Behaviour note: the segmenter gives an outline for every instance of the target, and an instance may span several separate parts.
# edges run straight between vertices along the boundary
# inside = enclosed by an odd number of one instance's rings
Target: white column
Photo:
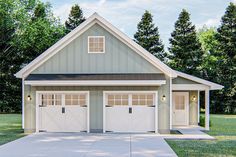
[[[170,102],[170,129],[172,129],[172,113],[173,115],[172,108],[172,79],[170,76],[170,100],[169,98]]]
[[[24,92],[24,78],[22,78],[22,129],[24,129],[24,97],[25,99]]]
[[[205,90],[205,129],[208,130],[209,130],[209,89]]]
[[[198,105],[198,124],[200,121],[200,91],[198,89],[198,99],[197,97]]]

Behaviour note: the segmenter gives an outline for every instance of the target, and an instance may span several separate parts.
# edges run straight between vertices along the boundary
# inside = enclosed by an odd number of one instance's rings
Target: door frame
[[[90,95],[89,91],[36,91],[36,99],[35,103],[36,101],[35,107],[36,105],[36,117],[35,115],[36,119],[35,117],[36,131],[34,132],[39,133],[39,117],[40,119],[39,114],[39,99],[40,101],[39,96],[39,94],[49,93],[54,94],[60,94],[75,93],[81,94],[82,93],[87,95],[87,133],[91,132],[90,131],[90,125],[89,127],[90,123],[89,125],[90,118],[89,120],[90,116],[89,110],[90,104]]]
[[[106,94],[125,94],[123,93],[128,94],[133,94],[138,93],[136,94],[145,93],[143,94],[147,93],[151,93],[154,94],[155,99],[154,103],[155,101],[154,113],[155,117],[154,115],[154,123],[155,133],[158,133],[158,91],[148,91],[150,90],[146,91],[147,90],[141,91],[132,91],[126,90],[128,91],[103,91],[103,133],[107,132],[106,131]],[[130,105],[130,101],[131,101],[129,98],[129,104],[127,105]]]
[[[172,124],[173,126],[178,126],[178,125],[174,125],[173,118],[174,116],[173,116],[173,112],[175,111],[175,106],[174,105],[176,104],[174,102],[175,101],[175,98],[174,98],[175,94],[182,94],[187,97],[185,98],[187,101],[186,101],[186,124],[183,125],[183,126],[188,126],[189,125],[189,103],[190,101],[189,101],[189,92],[172,92]],[[179,125],[179,126],[182,126],[182,125]]]

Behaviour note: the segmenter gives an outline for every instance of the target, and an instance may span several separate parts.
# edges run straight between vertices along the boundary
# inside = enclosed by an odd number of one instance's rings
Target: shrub
[[[199,124],[200,126],[205,127],[205,116],[200,115],[202,116],[200,116],[200,120]],[[212,126],[211,119],[209,123],[210,127]]]

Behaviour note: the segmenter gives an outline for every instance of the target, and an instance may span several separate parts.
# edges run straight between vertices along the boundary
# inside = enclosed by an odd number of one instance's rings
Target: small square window
[[[88,39],[88,53],[105,53],[105,37],[103,36],[89,36]]]

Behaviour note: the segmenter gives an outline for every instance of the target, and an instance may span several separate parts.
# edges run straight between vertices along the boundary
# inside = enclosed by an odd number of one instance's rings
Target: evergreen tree
[[[226,11],[221,20],[221,24],[217,30],[218,32],[216,36],[217,39],[219,43],[219,56],[220,58],[218,66],[220,67],[218,72],[220,76],[221,84],[225,85],[223,90],[220,98],[222,103],[223,101],[226,106],[226,112],[227,112],[231,113],[236,112],[236,90],[235,92],[236,86],[236,6],[234,3],[230,3],[228,7],[227,6]],[[223,105],[221,104],[219,103],[219,105]]]
[[[183,9],[179,16],[179,17],[175,24],[175,29],[171,34],[171,38],[169,39],[170,43],[169,51],[170,53],[169,57],[170,61],[169,63],[172,68],[186,73],[191,74],[198,76],[200,76],[200,70],[202,62],[202,58],[203,52],[201,48],[201,45],[197,38],[195,27],[191,22],[190,19],[190,14],[184,9]]]
[[[68,32],[72,31],[72,30],[78,26],[83,22],[85,21],[85,17],[83,17],[83,12],[79,5],[75,4],[76,5],[72,6],[68,19],[65,23],[65,25],[67,29]]]
[[[135,42],[136,42],[152,54],[156,57],[160,59],[162,61],[166,61],[166,53],[164,50],[164,45],[163,45],[161,40],[160,39],[159,31],[157,26],[156,28],[153,22],[153,18],[150,12],[146,11],[145,11],[140,22],[139,22],[137,26],[138,30],[137,31],[134,35]]]

